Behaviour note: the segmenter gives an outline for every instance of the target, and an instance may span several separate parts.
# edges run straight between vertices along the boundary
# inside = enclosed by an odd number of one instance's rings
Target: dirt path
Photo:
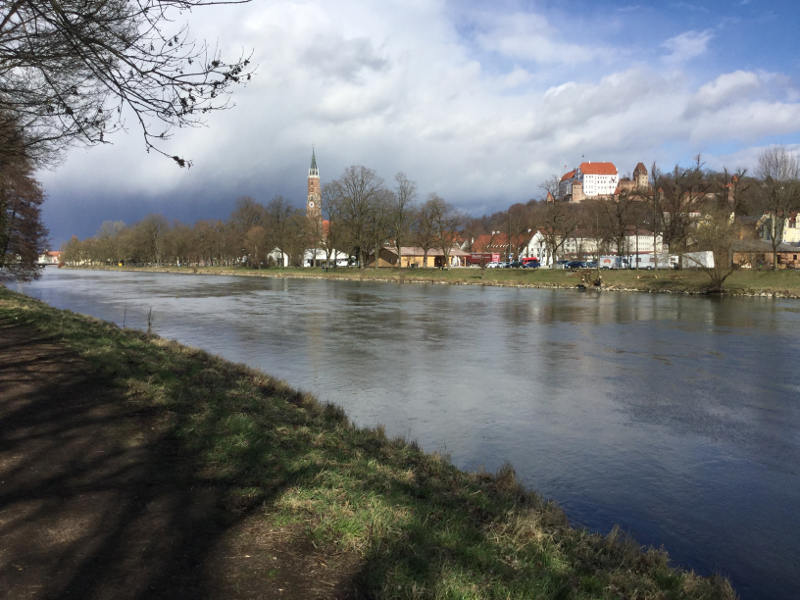
[[[352,559],[320,556],[302,537],[289,530],[269,527],[258,513],[261,507],[242,512],[225,505],[224,490],[211,486],[194,472],[191,457],[182,456],[161,425],[164,417],[157,412],[136,410],[122,400],[118,391],[96,375],[87,363],[52,339],[39,337],[31,330],[0,321],[0,597],[18,599],[89,598],[352,598],[352,575],[360,568]]]

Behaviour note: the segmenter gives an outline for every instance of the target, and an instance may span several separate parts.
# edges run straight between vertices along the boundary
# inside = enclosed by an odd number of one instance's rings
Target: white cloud
[[[711,141],[716,140],[734,140],[755,141],[766,136],[780,135],[797,130],[800,122],[800,104],[795,103],[771,102],[760,100],[752,100],[729,105],[715,112],[712,118],[706,117],[698,119],[693,123],[691,139]]]
[[[567,41],[573,37],[569,35],[570,23],[561,23],[560,27],[552,24],[544,17],[536,14],[515,13],[490,17],[485,25],[485,30],[477,36],[477,41],[483,49],[499,53],[508,57],[545,64],[578,64],[597,60],[600,55],[607,56],[612,53],[609,49],[602,49]]]
[[[739,70],[734,72],[722,74],[712,81],[700,87],[693,98],[691,104],[698,109],[715,109],[725,104],[740,101],[759,90],[763,84],[758,74],[753,72]]]
[[[400,169],[417,182],[421,195],[436,191],[465,210],[491,212],[538,195],[541,181],[585,159],[613,161],[623,173],[640,161],[671,165],[717,144],[760,144],[762,136],[800,134],[800,99],[785,76],[764,71],[731,70],[704,77],[683,69],[666,69],[633,51],[639,61],[623,59],[624,54],[584,42],[568,44],[543,15],[516,15],[486,18],[478,35],[460,33],[455,20],[440,1],[384,2],[379,11],[358,0],[342,0],[336,3],[275,1],[254,3],[213,11],[214,18],[193,23],[194,32],[213,39],[216,31],[225,31],[227,49],[255,48],[258,71],[251,84],[234,95],[235,109],[211,116],[207,128],[177,131],[167,150],[188,155],[196,164],[190,171],[180,170],[159,157],[145,155],[137,132],[115,138],[116,146],[74,152],[58,170],[42,175],[53,202],[60,194],[159,197],[168,208],[175,198],[192,198],[192,206],[221,205],[244,193],[265,201],[278,192],[300,205],[305,197],[305,177],[312,142],[316,147],[323,183],[337,177],[351,164],[365,164],[389,181]],[[664,43],[675,66],[706,51],[713,34],[708,30],[681,33]],[[488,63],[484,50],[495,48],[505,59]],[[542,85],[542,70],[560,73],[555,82]],[[192,220],[209,216],[187,210],[183,219]],[[616,63],[597,59],[606,49]],[[97,215],[98,223],[113,216],[109,199],[109,214]]]
[[[661,46],[669,52],[664,57],[665,62],[669,64],[678,64],[686,62],[693,58],[700,56],[706,52],[709,43],[713,37],[713,32],[709,29],[702,31],[687,31],[666,40]]]

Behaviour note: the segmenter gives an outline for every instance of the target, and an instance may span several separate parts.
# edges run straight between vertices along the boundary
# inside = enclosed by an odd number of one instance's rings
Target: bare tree
[[[622,191],[615,200],[601,200],[596,204],[599,235],[600,239],[605,243],[615,248],[617,256],[622,257],[626,252],[625,242],[630,231],[636,224],[633,214],[637,204],[630,193]]]
[[[682,168],[676,165],[670,176],[659,176],[660,191],[658,198],[660,214],[662,221],[662,235],[664,243],[669,245],[670,252],[682,255],[690,241],[690,234],[702,208],[711,193],[712,185],[703,170],[703,164],[700,156],[695,157],[695,162],[690,168]]]
[[[452,205],[434,193],[425,204],[424,210],[430,223],[433,241],[437,247],[442,250],[443,258],[442,268],[450,266],[450,254],[457,238],[457,232],[462,220],[461,216]]]
[[[271,248],[267,246],[269,242],[266,230],[262,225],[253,225],[246,232],[243,239],[244,248],[246,248],[247,254],[247,261],[250,266],[254,266],[260,269],[262,265],[266,263],[266,257]]]
[[[761,208],[770,217],[770,242],[772,246],[773,262],[773,269],[777,269],[777,249],[782,240],[783,234],[784,221],[790,212],[800,207],[800,162],[795,154],[790,153],[783,147],[778,146],[765,150],[759,157],[758,175],[762,179],[761,190]]]
[[[384,192],[383,183],[374,171],[363,166],[349,166],[340,178],[327,185],[329,200],[336,205],[335,211],[338,216],[339,226],[346,228],[348,238],[359,259],[359,265],[362,269],[366,263],[367,253],[373,248],[373,237],[371,229],[373,218],[372,212],[379,196]]]
[[[427,256],[429,251],[436,246],[436,231],[434,223],[435,217],[432,206],[427,201],[416,212],[413,227],[413,235],[417,246],[423,250],[423,261],[422,266],[427,268]]]
[[[389,231],[397,252],[398,266],[401,266],[401,247],[410,234],[412,219],[414,215],[413,204],[416,197],[416,184],[407,178],[404,173],[400,172],[395,175],[396,187],[392,203],[390,207],[389,224]]]
[[[711,251],[713,255],[713,266],[709,266],[703,262],[690,257],[697,267],[701,268],[710,278],[709,292],[721,292],[725,281],[736,268],[733,262],[732,252],[733,244],[736,239],[736,226],[733,212],[726,206],[712,206],[705,213],[702,219],[697,223],[692,232],[692,247],[697,250],[704,251]]]
[[[103,263],[117,263],[121,257],[119,242],[119,234],[126,227],[123,221],[104,221],[96,235],[98,258]]]
[[[508,252],[514,254],[518,259],[522,250],[527,244],[531,237],[529,234],[534,224],[533,208],[526,204],[517,203],[510,206],[505,214],[504,223],[504,229],[506,234],[508,245]]]
[[[535,208],[535,221],[538,225],[543,237],[550,261],[554,266],[560,252],[568,238],[575,232],[579,223],[577,213],[569,203],[558,201],[550,202],[546,200],[539,203]],[[558,186],[561,179],[557,176],[553,176],[540,185],[546,196],[552,195],[555,199],[558,194]]]
[[[39,162],[53,162],[66,146],[76,141],[91,145],[106,142],[109,133],[121,127],[126,114],[131,115],[140,128],[146,149],[166,155],[159,145],[174,127],[194,126],[201,123],[207,113],[227,107],[229,93],[234,85],[250,79],[249,58],[242,56],[233,62],[225,62],[217,51],[189,37],[187,27],[174,27],[175,15],[213,4],[239,3],[212,0],[17,0],[3,3],[0,15],[0,121],[14,123],[14,133],[21,135],[21,149],[25,156]],[[181,156],[171,156],[181,167],[189,163]]]
[[[321,208],[323,215],[327,217],[327,226],[322,237],[324,250],[326,255],[326,262],[329,266],[333,255],[333,265],[336,266],[337,255],[345,246],[348,242],[346,238],[346,228],[338,211],[340,206],[338,199],[340,191],[339,184],[327,184],[322,188],[321,200],[322,204]],[[349,253],[350,248],[348,248],[348,257]]]
[[[544,239],[545,246],[550,256],[550,260],[554,266],[558,256],[565,243],[578,227],[578,216],[573,206],[568,203],[559,201],[549,202],[545,200],[537,205],[535,212],[535,220],[538,224]],[[547,196],[557,197],[560,178],[556,175],[543,182],[540,186]]]
[[[294,245],[292,239],[296,232],[294,231],[295,227],[292,218],[296,211],[289,204],[282,196],[276,195],[267,205],[265,211],[265,221],[264,225],[265,229],[271,236],[275,246],[280,249],[282,256],[286,255],[287,259],[291,260],[290,246]],[[270,248],[266,251],[271,252],[273,248]],[[280,266],[284,266],[282,261]]]
[[[386,246],[391,237],[393,221],[394,192],[383,187],[375,194],[370,203],[370,209],[367,213],[365,234],[374,259],[373,265],[377,268],[381,249]]]
[[[255,226],[263,225],[265,214],[265,207],[249,196],[244,196],[237,199],[234,210],[229,217],[229,223],[241,232],[246,232],[251,228]]]
[[[167,220],[163,215],[157,214],[150,214],[140,221],[134,227],[134,234],[137,245],[141,253],[141,262],[153,263],[157,265],[161,264],[164,257],[164,240],[170,226]]]

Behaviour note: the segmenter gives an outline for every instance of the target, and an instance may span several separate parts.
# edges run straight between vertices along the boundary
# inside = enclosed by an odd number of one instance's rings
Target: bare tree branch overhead
[[[76,142],[91,145],[107,142],[110,133],[123,127],[125,114],[131,115],[142,135],[145,148],[168,156],[160,145],[174,128],[201,125],[207,113],[228,107],[232,88],[251,79],[250,56],[242,54],[232,62],[225,61],[218,50],[190,37],[186,25],[176,24],[176,19],[197,8],[243,2],[220,2],[209,0],[0,0],[0,120],[21,131],[25,155],[40,164],[56,162],[65,148]],[[184,157],[170,156],[180,167],[189,164]]]

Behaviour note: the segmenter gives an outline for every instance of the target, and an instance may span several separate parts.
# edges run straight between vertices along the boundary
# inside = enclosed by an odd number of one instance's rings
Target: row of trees
[[[418,206],[416,184],[401,173],[395,177],[395,189],[388,188],[372,169],[354,166],[347,169],[340,178],[326,185],[322,191],[322,211],[325,223],[309,217],[278,195],[265,205],[249,197],[240,198],[227,221],[199,221],[191,226],[176,221],[171,223],[161,215],[150,215],[134,225],[128,226],[121,222],[105,222],[96,235],[83,241],[73,238],[63,248],[65,262],[111,264],[115,263],[246,265],[259,268],[277,263],[282,265],[284,255],[290,264],[301,265],[307,250],[311,250],[312,262],[324,251],[326,262],[335,262],[334,251],[354,257],[362,267],[389,242],[399,251],[401,246],[414,245],[421,247],[426,254],[433,248],[441,249],[448,257],[463,222],[462,216],[440,196],[433,194]]]
[[[169,222],[163,215],[151,214],[132,226],[127,226],[122,222],[104,222],[95,236],[82,241],[74,237],[63,246],[62,261],[85,264],[200,264],[229,266],[240,263],[244,256],[253,265],[267,264],[269,252],[276,247],[285,248],[288,254],[302,252],[307,240],[308,229],[305,215],[293,208],[281,197],[277,196],[265,206],[248,197],[239,200],[236,208],[227,222],[219,220],[201,220],[190,226],[178,221]]]
[[[325,185],[322,191],[322,211],[326,224],[309,218],[279,196],[263,206],[251,198],[241,198],[228,221],[200,221],[191,227],[177,222],[170,224],[162,217],[153,214],[132,227],[106,222],[96,236],[82,242],[74,239],[65,247],[67,260],[108,262],[233,264],[245,261],[252,266],[267,266],[277,247],[295,264],[301,264],[305,249],[323,250],[329,263],[335,250],[355,257],[362,266],[384,246],[393,246],[399,255],[402,246],[419,246],[426,255],[431,249],[441,249],[446,258],[456,242],[468,244],[482,233],[503,232],[509,254],[519,255],[534,230],[542,232],[551,258],[561,256],[565,242],[578,235],[596,240],[599,252],[623,255],[631,251],[624,246],[632,231],[647,231],[643,235],[660,236],[671,252],[679,254],[695,250],[713,250],[718,256],[718,271],[711,277],[720,284],[730,272],[731,243],[748,234],[755,236],[755,220],[767,214],[772,232],[773,251],[778,247],[784,216],[800,209],[798,159],[783,148],[772,148],[762,153],[756,178],[742,170],[714,172],[705,169],[699,156],[689,168],[676,167],[664,173],[653,163],[650,172],[650,185],[644,189],[625,190],[612,199],[588,199],[579,204],[533,200],[512,205],[507,210],[479,218],[466,218],[435,193],[418,204],[416,184],[402,173],[395,175],[393,188],[388,187],[370,168],[352,165],[339,178]],[[542,191],[554,195],[559,181],[555,177],[542,184]]]

